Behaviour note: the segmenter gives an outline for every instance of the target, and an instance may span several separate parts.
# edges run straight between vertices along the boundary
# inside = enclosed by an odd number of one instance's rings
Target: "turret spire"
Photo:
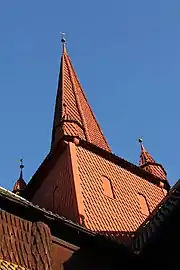
[[[73,137],[77,137],[81,139],[85,140],[107,151],[111,151],[109,146],[97,121],[86,98],[85,94],[79,81],[67,52],[66,47],[65,35],[63,32],[61,37],[62,47],[62,53],[58,85],[54,118],[51,149],[52,149],[56,146],[58,141],[63,138],[63,136]]]
[[[140,166],[148,162],[156,163],[155,162],[155,161],[152,157],[146,150],[143,144],[143,140],[144,139],[140,138],[138,140],[140,144],[141,150],[140,160],[139,164]]]
[[[156,162],[152,156],[150,154],[145,148],[143,144],[143,142],[142,138],[139,138],[138,140],[140,144],[141,149],[139,165],[140,167],[156,176],[161,179],[163,180],[167,180],[167,174],[162,165]]]
[[[23,160],[21,157],[20,162],[20,174],[19,178],[16,182],[13,188],[12,192],[19,195],[24,188],[26,187],[26,184],[23,178],[23,170],[24,166],[23,164]]]

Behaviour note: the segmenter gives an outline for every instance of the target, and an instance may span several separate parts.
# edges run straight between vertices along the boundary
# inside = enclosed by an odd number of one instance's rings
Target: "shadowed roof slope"
[[[160,202],[154,210],[141,225],[136,232],[133,241],[133,249],[137,252],[141,252],[145,250],[150,250],[148,249],[154,245],[152,252],[157,245],[158,241],[163,242],[164,240],[164,249],[168,250],[168,236],[172,241],[174,232],[177,236],[173,239],[178,242],[179,233],[177,233],[177,229],[179,232],[179,224],[180,218],[179,220],[180,197],[180,180],[178,180],[174,186],[170,190],[166,197]],[[170,248],[172,247],[170,244]]]

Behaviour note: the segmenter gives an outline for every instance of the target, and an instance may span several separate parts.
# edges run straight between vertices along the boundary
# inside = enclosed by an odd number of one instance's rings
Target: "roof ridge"
[[[77,143],[76,141],[75,145],[79,147],[79,146],[84,148],[95,153],[96,154],[103,157],[104,158],[111,161],[112,162],[123,167],[129,171],[130,171],[143,178],[143,179],[148,181],[154,184],[158,184],[158,186],[162,184],[159,183],[164,183],[164,188],[168,190],[169,190],[170,186],[168,182],[166,180],[159,177],[145,170],[139,166],[123,158],[118,156],[114,153],[101,148],[94,144],[79,138],[79,142]],[[68,140],[73,141],[72,139],[65,135],[64,140]]]

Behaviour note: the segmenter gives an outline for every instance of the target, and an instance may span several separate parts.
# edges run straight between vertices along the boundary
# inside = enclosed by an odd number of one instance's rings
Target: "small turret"
[[[20,174],[19,178],[16,182],[13,188],[12,192],[18,195],[20,195],[22,190],[24,190],[25,186],[26,188],[26,183],[23,178],[23,170],[24,166],[23,163],[23,159],[20,159]]]
[[[151,155],[145,148],[143,144],[143,140],[141,138],[137,141],[139,141],[141,149],[139,165],[141,168],[145,170],[159,178],[168,182],[167,178],[167,174],[165,170],[161,164],[157,163]]]

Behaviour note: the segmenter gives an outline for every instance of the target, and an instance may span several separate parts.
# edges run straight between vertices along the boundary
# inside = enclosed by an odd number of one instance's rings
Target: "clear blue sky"
[[[25,164],[24,176],[27,182],[43,160],[49,150],[60,57],[61,53],[60,32],[64,30],[67,34],[68,51],[89,101],[114,153],[132,162],[137,164],[140,150],[137,141],[137,137],[143,137],[145,146],[158,162],[162,163],[168,172],[170,183],[174,184],[180,176],[179,165],[180,141],[179,108],[180,90],[180,0],[155,0],[147,1],[141,0],[112,1],[95,0],[87,1],[79,0],[75,1],[43,0],[19,1],[1,1],[0,10],[0,124],[1,122],[0,143],[1,158],[0,163],[0,185],[11,189],[19,174],[19,158],[23,155]]]

